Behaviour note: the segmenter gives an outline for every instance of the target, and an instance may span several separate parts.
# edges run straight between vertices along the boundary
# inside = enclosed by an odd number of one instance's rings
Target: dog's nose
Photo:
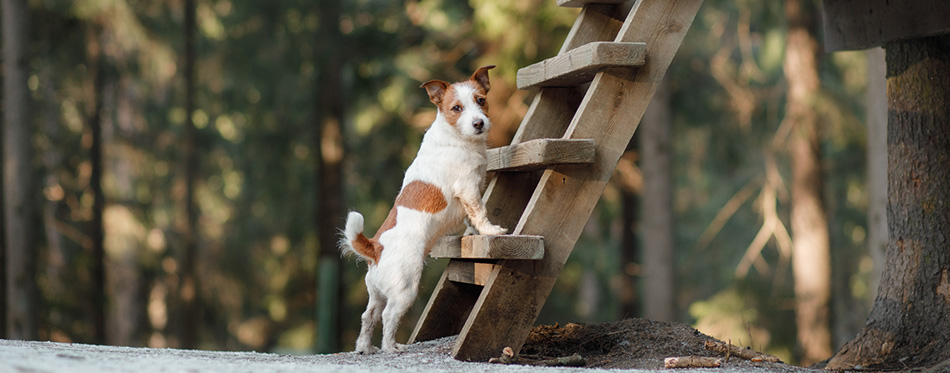
[[[476,119],[473,123],[473,127],[478,130],[482,130],[484,126],[484,121],[481,119]]]

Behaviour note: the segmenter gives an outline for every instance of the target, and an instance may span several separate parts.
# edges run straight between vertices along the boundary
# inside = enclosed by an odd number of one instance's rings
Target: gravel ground
[[[540,367],[463,362],[451,358],[450,352],[454,336],[410,345],[407,351],[399,354],[377,354],[365,356],[350,352],[325,355],[286,355],[252,352],[233,352],[140,348],[10,340],[0,340],[0,372],[66,372],[89,373],[128,372],[187,372],[192,373],[215,372],[323,372],[384,373],[400,371],[439,372],[581,372],[585,373],[606,372],[656,372],[649,370],[612,370],[581,368]],[[677,369],[678,372],[816,372],[812,370],[787,366],[778,367],[774,366],[760,367],[746,365],[706,369]]]

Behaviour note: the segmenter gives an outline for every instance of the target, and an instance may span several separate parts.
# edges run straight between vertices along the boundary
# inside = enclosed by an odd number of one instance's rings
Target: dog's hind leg
[[[387,300],[386,306],[382,314],[383,329],[382,344],[383,351],[388,352],[401,352],[405,350],[405,345],[395,343],[395,335],[400,321],[412,304],[416,296],[417,288],[413,287],[405,292],[395,294]]]
[[[361,330],[358,338],[356,342],[356,351],[362,354],[370,354],[378,352],[378,348],[372,345],[372,338],[376,323],[380,319],[385,303],[381,296],[374,291],[369,291],[369,299],[367,307],[361,318]]]

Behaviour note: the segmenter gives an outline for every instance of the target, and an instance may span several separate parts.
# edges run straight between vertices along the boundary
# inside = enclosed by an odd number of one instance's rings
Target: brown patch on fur
[[[444,92],[438,105],[439,109],[443,116],[450,125],[456,126],[464,108],[457,95],[457,92],[453,85],[448,87]],[[456,106],[459,106],[462,110],[456,111],[452,109]]]
[[[478,105],[480,99],[482,103],[480,106],[483,113],[488,114],[489,107],[487,97],[487,91],[483,90],[483,86],[474,83],[470,81],[462,84],[467,84],[471,85],[475,87],[475,92],[473,96],[473,101]]]
[[[398,206],[429,213],[435,213],[441,211],[447,207],[447,202],[439,188],[432,184],[417,180],[411,182],[405,186],[397,197],[393,207],[384,221],[372,239],[365,237],[361,232],[352,243],[353,248],[361,255],[369,259],[374,263],[378,263],[379,258],[384,247],[378,241],[381,235],[396,226],[398,211]]]
[[[402,206],[414,210],[430,213],[435,213],[441,211],[447,207],[447,202],[440,188],[432,184],[417,180],[411,182],[404,187],[397,198],[395,204],[397,206]]]
[[[356,252],[374,264],[378,263],[383,247],[376,239],[370,239],[361,233],[360,232],[352,242],[352,246]]]
[[[409,209],[431,213],[439,212],[447,207],[447,203],[440,189],[432,184],[417,180],[411,182],[405,186],[397,197],[393,207],[377,232],[373,239],[377,240],[382,234],[395,226],[397,221],[397,207],[402,206]]]

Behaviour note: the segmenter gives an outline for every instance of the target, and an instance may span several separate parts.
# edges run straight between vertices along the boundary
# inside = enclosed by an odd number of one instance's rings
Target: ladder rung
[[[432,258],[477,259],[529,259],[533,260],[542,259],[544,252],[542,236],[516,235],[496,235],[492,236],[482,235],[474,235],[470,236],[445,236],[436,243],[430,253]]]
[[[561,7],[581,7],[587,4],[618,4],[622,3],[627,0],[557,0],[557,5]]]
[[[446,267],[447,279],[451,281],[472,284],[483,286],[486,284],[488,277],[495,265],[491,263],[484,263],[468,261],[450,261]]]
[[[563,164],[593,163],[595,159],[595,148],[593,140],[585,139],[534,139],[526,142],[488,150],[488,171],[520,171],[542,169],[550,165]]]
[[[633,67],[645,65],[646,47],[645,43],[635,42],[592,42],[573,49],[567,52],[520,69],[517,75],[517,84],[519,89],[525,89],[556,86],[575,86],[590,81],[598,72],[611,67]]]

